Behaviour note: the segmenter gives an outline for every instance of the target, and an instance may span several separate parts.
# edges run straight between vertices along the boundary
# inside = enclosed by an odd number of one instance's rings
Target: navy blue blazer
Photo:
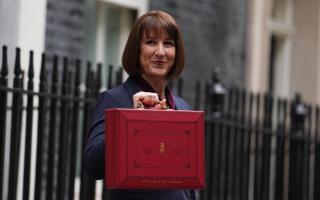
[[[104,124],[104,113],[106,109],[113,108],[133,108],[132,96],[136,93],[143,90],[141,86],[130,76],[124,83],[112,89],[101,93],[98,99],[96,107],[92,117],[92,124],[89,132],[89,136],[85,148],[83,160],[83,168],[93,179],[100,179],[104,178],[104,139],[105,135]],[[121,200],[163,200],[161,199],[170,200],[188,200],[192,199],[188,190],[112,190],[111,195],[112,199]],[[175,109],[180,110],[186,110],[190,108],[183,99],[174,95]]]

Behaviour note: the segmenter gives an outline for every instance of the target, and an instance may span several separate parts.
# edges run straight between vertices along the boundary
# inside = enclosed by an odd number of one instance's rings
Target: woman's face
[[[157,78],[161,78],[165,79],[167,74],[173,66],[175,59],[176,47],[173,39],[168,37],[166,34],[160,34],[163,35],[159,38],[154,36],[154,34],[149,34],[149,36],[144,36],[141,42],[140,49],[140,58],[141,70],[142,76],[150,79]]]

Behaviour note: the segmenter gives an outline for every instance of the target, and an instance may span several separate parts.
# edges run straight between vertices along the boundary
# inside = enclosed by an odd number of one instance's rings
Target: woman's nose
[[[156,54],[158,56],[164,56],[165,54],[165,52],[164,45],[160,43],[160,44],[157,45]]]

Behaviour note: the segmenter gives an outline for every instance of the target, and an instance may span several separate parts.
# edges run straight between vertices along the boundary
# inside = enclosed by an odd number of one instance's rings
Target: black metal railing
[[[86,79],[84,84],[80,76],[82,65],[80,60],[76,60],[75,64],[71,65],[68,59],[64,57],[62,66],[58,66],[59,57],[55,54],[51,66],[47,66],[48,58],[47,54],[42,54],[38,91],[34,91],[34,67],[33,52],[30,50],[27,86],[25,90],[20,61],[20,48],[16,49],[13,83],[12,88],[8,84],[8,63],[7,46],[2,47],[2,64],[0,68],[0,134],[1,138],[0,145],[0,199],[17,199],[18,189],[17,181],[23,181],[21,192],[24,200],[29,199],[32,193],[34,199],[74,199],[75,193],[75,181],[78,176],[81,183],[81,199],[93,199],[95,191],[95,182],[83,173],[77,174],[81,167],[82,148],[87,137],[89,116],[101,87],[101,64],[97,65],[96,74],[91,68],[91,63],[87,63]],[[108,81],[108,87],[112,87],[122,82],[121,70],[114,70],[111,65],[109,69],[110,77],[115,77],[113,81]],[[31,168],[31,156],[35,157],[35,170]],[[19,177],[19,163],[23,165],[23,176]],[[9,140],[11,142],[8,149],[4,143]],[[8,156],[9,164],[7,168],[4,162]],[[36,145],[36,153],[32,156],[32,149]],[[30,177],[33,170],[35,172],[34,177]],[[7,179],[3,173],[8,173]],[[47,73],[49,67],[51,72]]]
[[[319,117],[319,107],[305,104],[298,94],[291,102],[273,97],[269,94],[255,94],[237,89],[225,90],[218,78],[214,77],[212,88],[207,89],[208,105],[206,112],[206,156],[207,188],[200,193],[200,199],[207,199],[224,200],[228,199],[245,200],[262,200],[273,199],[282,200],[286,199],[293,200],[315,200],[320,198],[319,183],[320,156],[319,151],[320,146]]]
[[[7,47],[2,47],[2,64],[0,68],[0,198],[5,199],[17,199],[18,193],[26,200],[31,198],[36,199],[93,199],[97,195],[103,195],[103,199],[110,199],[109,192],[100,188],[101,194],[95,194],[96,189],[99,185],[81,170],[82,149],[87,138],[91,112],[95,101],[102,87],[109,89],[122,82],[122,69],[108,66],[106,83],[102,83],[103,69],[102,64],[93,65],[89,62],[85,63],[80,60],[73,60],[55,55],[51,61],[47,54],[42,54],[40,76],[35,78],[33,52],[29,53],[29,63],[27,73],[22,72],[20,60],[20,49],[16,48],[16,55],[13,77],[9,77]],[[206,189],[198,192],[198,199],[233,200],[265,200],[269,199],[284,200],[306,199],[311,200],[320,200],[320,165],[319,107],[305,104],[299,95],[292,101],[276,98],[268,94],[256,94],[243,90],[234,88],[226,89],[222,84],[217,70],[211,83],[196,82],[194,94],[194,110],[203,109],[206,113]],[[183,79],[168,83],[177,94],[183,96]],[[16,183],[22,181],[22,188]],[[22,166],[23,173],[18,172]],[[85,71],[85,76],[80,75]],[[39,80],[39,85],[34,84]]]

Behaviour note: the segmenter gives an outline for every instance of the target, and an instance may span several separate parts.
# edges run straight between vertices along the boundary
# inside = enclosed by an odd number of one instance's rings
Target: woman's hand
[[[142,91],[133,95],[133,106],[134,108],[145,109],[150,109],[163,110],[167,108],[166,105],[166,101],[165,99],[160,101],[157,94],[156,93],[146,92],[142,92]]]

